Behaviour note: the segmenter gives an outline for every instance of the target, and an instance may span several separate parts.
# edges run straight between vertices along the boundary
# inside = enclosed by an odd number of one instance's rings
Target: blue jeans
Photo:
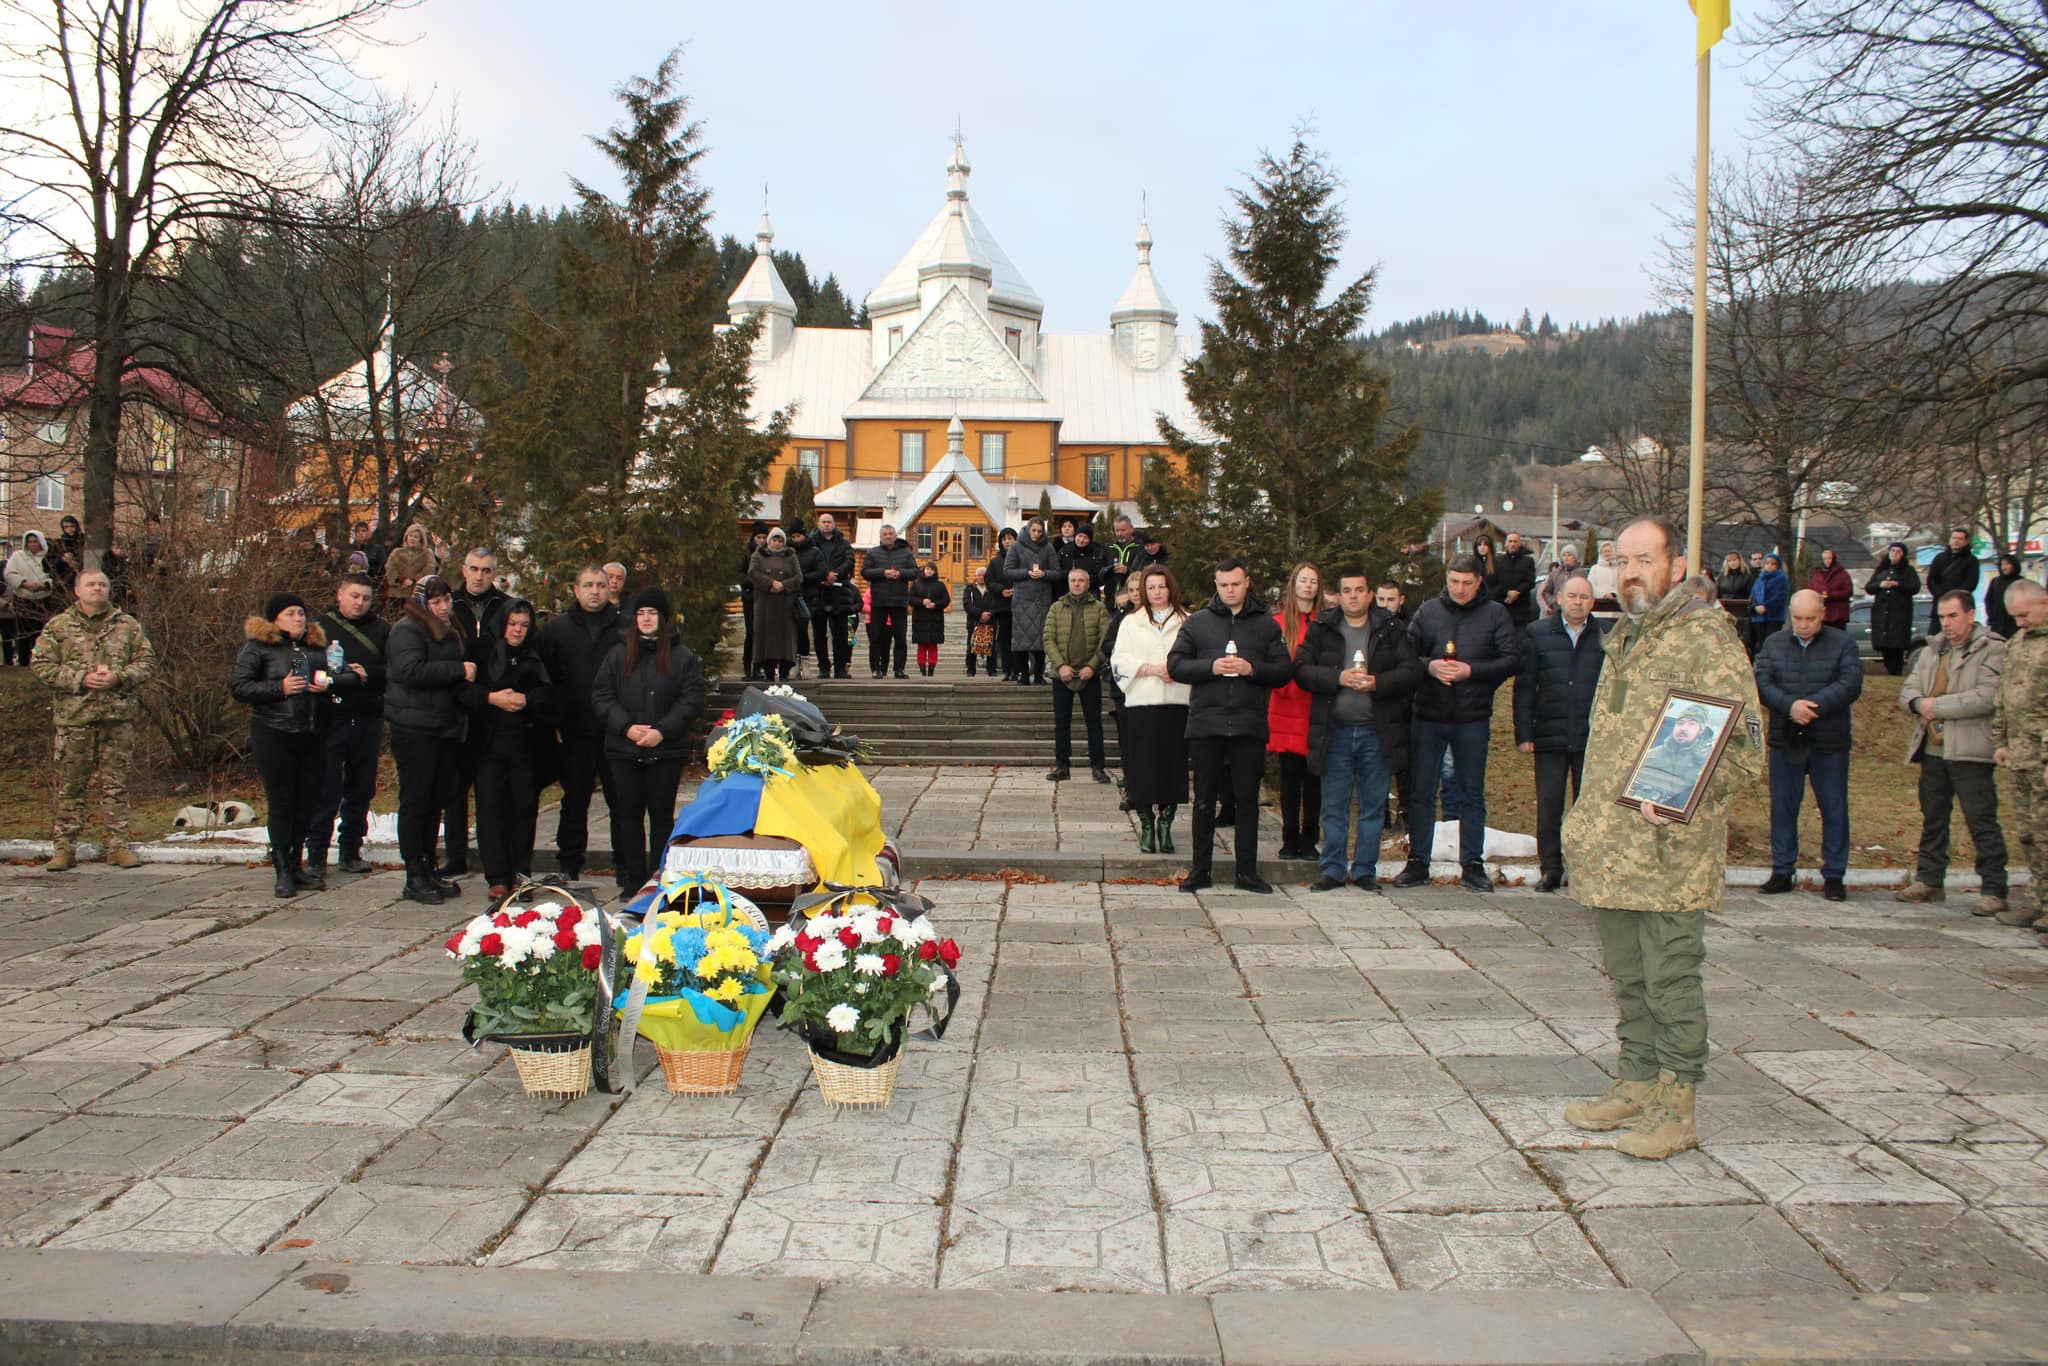
[[[369,807],[375,791],[383,732],[382,716],[337,720],[325,736],[325,773],[306,839],[306,847],[324,857],[339,813],[339,845],[345,850],[360,850],[366,835]]]
[[[1850,754],[1846,751],[1831,753],[1808,752],[1797,757],[1782,748],[1769,750],[1769,775],[1773,872],[1789,876],[1796,870],[1799,856],[1798,820],[1805,789],[1810,781],[1822,819],[1821,877],[1825,880],[1839,880],[1845,875],[1849,846],[1848,770]]]
[[[1322,843],[1319,864],[1324,876],[1342,881],[1346,876],[1346,827],[1356,798],[1355,847],[1350,859],[1350,875],[1354,880],[1375,877],[1390,779],[1382,757],[1376,725],[1368,724],[1331,726],[1323,759],[1321,798]]]
[[[1443,807],[1447,817],[1455,813],[1460,822],[1460,863],[1466,865],[1482,862],[1486,819],[1485,780],[1491,722],[1483,720],[1460,723],[1442,723],[1415,718],[1410,726],[1411,789],[1410,812],[1410,861],[1427,865],[1432,859],[1438,793],[1444,755],[1450,752],[1455,770],[1451,781],[1443,786]]]

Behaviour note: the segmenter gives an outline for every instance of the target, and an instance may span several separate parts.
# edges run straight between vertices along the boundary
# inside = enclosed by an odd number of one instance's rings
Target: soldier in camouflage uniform
[[[109,579],[101,570],[85,570],[75,582],[76,602],[48,622],[30,660],[35,675],[52,690],[58,799],[53,835],[55,850],[45,869],[59,872],[75,866],[75,849],[84,821],[87,790],[96,774],[107,833],[107,861],[120,868],[134,868],[142,862],[128,846],[129,812],[125,781],[133,749],[139,690],[155,674],[156,656],[140,622],[111,604]]]
[[[1586,759],[1588,787],[1565,822],[1562,841],[1576,899],[1593,910],[1619,1013],[1620,1077],[1601,1099],[1567,1106],[1565,1120],[1582,1130],[1607,1131],[1627,1127],[1616,1148],[1629,1156],[1658,1160],[1697,1145],[1693,1103],[1709,1054],[1702,973],[1705,913],[1721,905],[1725,872],[1728,803],[1738,789],[1756,782],[1763,764],[1763,737],[1753,676],[1730,617],[1686,590],[1683,552],[1676,529],[1660,519],[1639,519],[1623,529],[1615,550],[1624,617],[1605,641],[1607,658],[1594,697]],[[1646,737],[1660,724],[1669,690],[1676,688],[1739,701],[1744,706],[1720,763],[1689,823],[1676,823],[1646,803],[1634,810],[1614,801]],[[1606,774],[1604,789],[1591,778]]]
[[[2025,890],[2013,889],[2008,910],[1996,918],[2007,924],[2032,925],[2048,937],[2048,932],[2048,810],[2048,590],[2029,580],[2017,580],[2006,589],[2005,608],[2022,628],[2007,642],[2004,667],[1991,724],[1995,763],[2013,769],[2013,819],[2032,882]]]

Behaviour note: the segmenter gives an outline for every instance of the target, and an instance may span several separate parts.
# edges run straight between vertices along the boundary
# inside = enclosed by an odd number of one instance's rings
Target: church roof
[[[988,273],[991,302],[1034,317],[1043,316],[1043,302],[996,242],[966,196],[968,169],[962,145],[956,138],[954,156],[949,165],[949,197],[906,252],[865,299],[871,315],[918,302],[920,273],[928,267],[954,265]]]
[[[756,234],[755,257],[747,272],[728,300],[728,310],[732,313],[763,311],[782,312],[794,318],[796,305],[772,260],[773,231],[765,204]]]
[[[1158,284],[1150,263],[1152,240],[1147,223],[1141,220],[1137,239],[1138,263],[1132,279],[1114,306],[1110,315],[1112,323],[1127,319],[1159,319],[1171,324],[1177,321],[1177,312]]]
[[[481,419],[476,409],[456,396],[445,378],[452,368],[444,352],[432,375],[413,363],[396,359],[393,324],[387,316],[380,334],[378,349],[371,360],[375,370],[375,393],[364,361],[359,359],[320,385],[315,393],[293,401],[286,409],[286,421],[300,440],[369,440],[376,429],[370,410],[374,400],[382,420],[388,422],[392,409],[392,389],[395,374],[398,407],[404,431],[386,437],[481,427]]]

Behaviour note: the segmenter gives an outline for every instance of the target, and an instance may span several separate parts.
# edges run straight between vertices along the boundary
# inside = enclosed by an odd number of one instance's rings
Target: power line
[[[1481,434],[1455,431],[1424,426],[1420,429],[1426,434],[1468,440],[1492,442],[1511,449],[1522,449],[1550,451],[1577,457],[1583,454],[1585,448],[1565,448],[1541,442],[1508,439],[1495,434]]]

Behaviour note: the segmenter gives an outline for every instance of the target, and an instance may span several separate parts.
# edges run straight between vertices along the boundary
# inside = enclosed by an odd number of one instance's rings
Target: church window
[[[1013,356],[1021,360],[1022,338],[1022,329],[1008,328],[1005,331],[1005,341]]]
[[[975,526],[968,529],[967,536],[968,556],[971,561],[980,561],[988,557],[987,542],[987,528],[983,526]]]
[[[903,329],[900,325],[888,329],[887,338],[889,352],[892,356],[899,350],[903,342]]]
[[[1086,457],[1085,493],[1090,496],[1107,496],[1110,488],[1110,457],[1106,454],[1097,454]]]
[[[814,488],[821,483],[822,459],[822,449],[809,447],[798,449],[797,465],[812,481]]]
[[[933,533],[931,527],[919,525],[915,531],[916,553],[921,556],[930,556],[933,551]]]
[[[921,431],[899,431],[899,470],[903,473],[922,474],[925,468],[925,434]]]
[[[1004,473],[1006,465],[1006,432],[985,432],[980,435],[980,470],[985,475],[999,475]]]

